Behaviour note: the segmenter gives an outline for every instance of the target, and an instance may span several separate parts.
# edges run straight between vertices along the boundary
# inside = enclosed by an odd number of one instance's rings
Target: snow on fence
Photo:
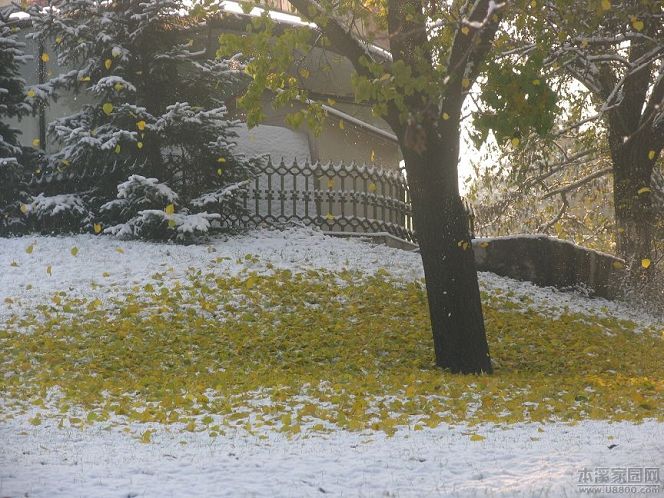
[[[286,164],[283,160],[276,164],[269,160],[258,168],[258,175],[249,187],[238,194],[246,213],[226,220],[231,225],[242,227],[282,224],[298,222],[332,232],[373,233],[386,232],[406,241],[415,242],[409,190],[402,172],[373,166],[341,163],[311,163],[307,161],[300,163],[296,161]]]

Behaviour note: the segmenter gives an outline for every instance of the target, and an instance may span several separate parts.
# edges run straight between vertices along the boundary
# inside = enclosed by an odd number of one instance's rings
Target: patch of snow
[[[397,280],[410,282],[423,279],[423,271],[419,254],[379,245],[371,245],[357,237],[347,239],[327,236],[318,231],[306,228],[294,228],[283,231],[264,229],[237,236],[213,238],[208,244],[191,246],[137,241],[117,241],[101,236],[85,235],[50,237],[34,236],[0,239],[0,321],[23,306],[33,306],[49,300],[55,291],[65,291],[69,294],[101,299],[129,292],[132,286],[142,284],[156,272],[166,273],[164,280],[173,282],[184,278],[189,268],[226,275],[234,275],[247,270],[270,274],[269,266],[299,272],[315,268],[334,271],[345,269],[371,274],[385,269]],[[554,318],[565,312],[579,313],[634,321],[639,327],[662,326],[657,318],[635,310],[620,302],[586,297],[576,292],[560,291],[483,272],[479,276],[481,289],[491,295],[499,294],[504,298]],[[243,257],[248,254],[258,255],[259,263],[249,263]],[[78,247],[77,257],[71,255],[71,247]],[[9,297],[16,302],[11,306],[4,302]],[[26,253],[26,248],[34,244],[32,254]],[[51,276],[45,272],[51,265]]]
[[[399,431],[391,439],[380,433],[350,433],[341,431],[323,436],[302,435],[291,439],[277,433],[250,435],[241,432],[213,438],[206,433],[156,433],[148,445],[117,430],[105,430],[95,426],[85,430],[58,430],[56,421],[47,420],[35,428],[28,421],[16,419],[0,425],[0,495],[53,498],[81,496],[108,497],[131,496],[139,497],[310,496],[395,496],[496,497],[577,496],[580,472],[597,468],[658,467],[664,463],[664,424],[647,422],[640,425],[587,421],[574,426],[559,424],[519,424],[506,429],[490,426],[446,426],[418,431]],[[471,441],[469,435],[475,433],[485,436],[483,441]]]
[[[82,199],[77,194],[63,194],[52,196],[44,196],[44,194],[40,194],[34,198],[28,208],[30,212],[34,212],[39,219],[54,217],[63,214],[71,213],[82,217],[87,215],[88,212]]]

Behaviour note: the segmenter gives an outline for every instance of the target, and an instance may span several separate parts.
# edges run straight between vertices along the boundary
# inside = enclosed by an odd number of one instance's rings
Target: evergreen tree
[[[10,26],[0,18],[0,234],[20,229],[25,214],[21,212],[20,191],[24,175],[23,159],[24,151],[18,140],[19,131],[7,123],[7,118],[21,117],[29,113],[31,109],[26,99],[23,79],[19,76],[19,65],[27,60],[28,56],[23,53],[23,45],[17,39]],[[23,212],[28,209],[23,206]]]
[[[194,51],[194,22],[185,15],[185,2],[173,0],[128,0],[108,1],[86,0],[54,0],[50,9],[34,10],[35,37],[46,45],[52,44],[62,67],[71,68],[48,82],[56,94],[62,91],[85,92],[93,97],[93,103],[85,105],[76,113],[49,124],[49,133],[59,150],[50,156],[45,170],[49,175],[63,170],[75,173],[74,178],[91,180],[65,186],[69,193],[79,192],[93,211],[115,198],[118,184],[137,174],[163,181],[178,194],[181,207],[199,211],[203,208],[219,212],[238,208],[226,196],[215,203],[190,202],[202,196],[227,191],[229,187],[243,182],[250,174],[252,161],[232,153],[235,121],[227,119],[223,91],[240,82],[240,74],[231,68],[228,61],[205,59],[205,51]],[[129,221],[128,219],[105,219],[105,225]]]

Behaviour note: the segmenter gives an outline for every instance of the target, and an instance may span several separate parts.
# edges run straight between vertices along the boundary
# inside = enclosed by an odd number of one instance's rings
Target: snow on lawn
[[[629,422],[582,421],[573,425],[560,423],[521,423],[505,426],[484,424],[472,427],[443,425],[419,430],[400,428],[392,438],[379,431],[311,433],[288,435],[264,427],[251,435],[238,429],[213,438],[208,431],[191,432],[166,429],[155,432],[147,445],[134,436],[146,427],[136,423],[127,428],[133,435],[100,425],[59,428],[55,418],[44,418],[38,426],[30,422],[33,412],[0,422],[0,497],[108,497],[325,496],[576,496],[580,471],[597,468],[664,467],[664,424],[650,420],[640,424]],[[118,241],[102,236],[0,238],[0,321],[49,300],[55,291],[101,299],[122,295],[159,272],[167,282],[183,279],[192,268],[227,276],[246,271],[269,273],[277,268],[295,271],[348,269],[371,273],[384,269],[398,279],[411,282],[422,277],[419,255],[353,240],[334,238],[302,228],[280,232],[267,230],[236,237],[216,239],[204,246],[183,246]],[[633,312],[624,305],[538,287],[485,273],[480,276],[487,299],[496,294],[555,317],[566,310],[635,321],[642,326],[660,325],[655,318]]]
[[[90,429],[82,431],[14,424],[0,425],[0,497],[147,497],[294,496],[442,496],[461,497],[472,496],[541,497],[576,496],[580,471],[597,468],[655,467],[664,465],[664,425],[650,422],[639,425],[623,423],[582,422],[575,426],[555,425],[519,425],[506,430],[483,428],[484,441],[472,442],[461,427],[445,427],[415,432],[400,432],[390,438],[380,434],[335,433],[328,436],[288,438],[271,433],[266,440],[244,435],[212,439],[204,433],[157,436],[152,444],[143,444],[118,432]]]
[[[135,285],[142,285],[154,273],[163,273],[165,280],[182,279],[191,268],[231,275],[241,271],[270,272],[269,266],[296,271],[319,268],[335,271],[345,269],[374,273],[380,269],[386,270],[396,278],[406,281],[421,279],[423,275],[419,254],[379,245],[370,245],[359,240],[333,237],[309,229],[293,229],[284,231],[264,230],[240,236],[214,239],[207,245],[182,245],[158,244],[136,241],[119,241],[105,237],[82,235],[66,237],[23,237],[0,240],[0,320],[12,312],[5,300],[9,298],[24,306],[41,303],[57,291],[65,291],[71,295],[97,296],[122,294]],[[481,289],[491,294],[498,293],[522,305],[526,303],[542,312],[547,312],[554,316],[566,311],[631,320],[643,326],[658,325],[658,320],[621,304],[597,298],[588,298],[575,293],[540,288],[528,282],[521,282],[488,273],[480,273]],[[246,259],[247,254],[257,256],[259,260]]]

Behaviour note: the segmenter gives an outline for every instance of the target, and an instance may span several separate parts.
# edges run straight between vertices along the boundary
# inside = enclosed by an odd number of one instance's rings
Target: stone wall
[[[592,296],[614,299],[618,296],[619,284],[624,264],[623,260],[614,256],[582,247],[567,241],[543,235],[519,235],[507,237],[479,238],[473,240],[473,248],[478,271],[489,272],[518,280],[529,281],[539,286],[582,290]],[[356,237],[376,243],[408,251],[420,251],[416,245],[386,233],[341,233],[325,232],[329,235],[344,237]]]
[[[581,247],[569,242],[543,235],[523,235],[506,237],[484,238],[473,240],[473,248],[478,271],[485,271],[520,280],[530,281],[539,286],[552,286],[560,289],[573,288],[581,288],[587,290],[590,295],[611,299],[616,298],[621,269],[624,265],[624,261],[611,255]]]

